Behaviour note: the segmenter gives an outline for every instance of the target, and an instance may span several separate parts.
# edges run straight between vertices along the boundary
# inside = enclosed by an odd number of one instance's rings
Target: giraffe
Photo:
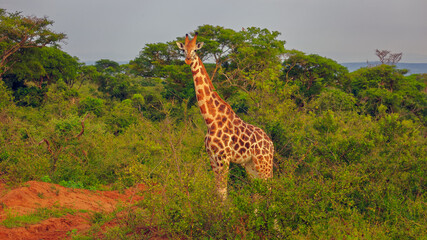
[[[217,93],[201,60],[195,52],[203,46],[203,42],[196,42],[198,34],[197,31],[191,41],[186,33],[185,44],[176,41],[177,46],[185,53],[185,63],[191,67],[194,83],[198,106],[206,124],[208,129],[205,139],[205,147],[210,159],[210,164],[215,175],[216,187],[221,198],[225,200],[227,196],[227,180],[230,162],[243,165],[248,174],[252,178],[256,178],[267,179],[272,177],[273,173],[273,160],[274,148],[273,143],[263,130],[250,124],[246,123],[236,115],[229,104],[224,101]]]

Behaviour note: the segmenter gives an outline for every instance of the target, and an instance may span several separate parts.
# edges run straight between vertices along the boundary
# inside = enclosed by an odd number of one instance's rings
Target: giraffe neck
[[[208,74],[200,58],[196,55],[195,59],[190,63],[191,69],[193,76],[194,83],[197,100],[201,113],[209,129],[215,121],[220,121],[224,116],[228,118],[233,118],[236,116],[234,112],[228,104],[224,100],[220,98],[217,92],[216,92]]]

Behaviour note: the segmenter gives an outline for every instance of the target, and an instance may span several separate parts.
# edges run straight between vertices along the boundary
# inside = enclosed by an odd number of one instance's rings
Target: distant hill
[[[408,74],[414,74],[427,73],[427,63],[398,63],[397,66],[398,69],[407,69],[409,70]],[[365,62],[354,62],[350,63],[339,63],[342,65],[348,68],[349,71],[352,72],[363,67],[367,67],[369,65]],[[379,62],[369,62],[369,64],[379,64]]]
[[[87,60],[89,61],[83,61],[83,63],[85,63],[87,65],[95,65],[96,61],[91,61]],[[124,64],[128,64],[130,62],[128,61],[115,61],[116,62],[120,65]],[[113,61],[115,60],[111,60]]]

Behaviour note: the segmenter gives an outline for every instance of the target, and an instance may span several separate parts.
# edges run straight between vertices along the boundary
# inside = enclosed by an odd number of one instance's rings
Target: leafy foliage
[[[13,70],[9,71],[8,76],[5,76],[5,79],[16,77],[18,81],[30,81],[40,88],[41,88],[44,83],[49,84],[60,79],[67,83],[73,80],[76,76],[78,65],[77,60],[59,49],[54,47],[47,47],[43,48],[34,48],[23,50],[20,54],[20,62],[15,64]]]
[[[11,91],[6,87],[3,81],[0,81],[0,110],[7,106],[12,104],[12,99],[13,99]]]
[[[14,63],[18,61],[16,57],[20,55],[16,53],[20,50],[50,45],[54,45],[65,38],[67,36],[62,33],[57,33],[50,30],[48,26],[53,24],[53,21],[48,19],[47,17],[41,18],[26,16],[22,16],[20,12],[9,13],[4,9],[0,9],[0,59],[1,57],[0,66],[0,77],[8,70],[12,67]]]
[[[102,59],[97,61],[96,60],[95,67],[98,72],[111,72],[109,73],[117,72],[120,70],[120,66],[117,62],[107,59]]]
[[[79,103],[79,115],[82,115],[90,112],[94,113],[98,117],[102,115],[103,111],[104,104],[102,99],[93,98],[89,96],[84,99],[82,99]]]
[[[326,239],[333,238],[420,239],[426,231],[426,137],[426,75],[409,75],[391,66],[376,66],[349,73],[333,60],[296,51],[285,52],[284,41],[278,40],[279,33],[259,28],[248,28],[238,32],[218,26],[203,25],[195,29],[206,46],[199,52],[204,60],[216,62],[206,66],[220,95],[230,103],[242,119],[265,129],[275,144],[275,177],[268,181],[250,180],[239,166],[231,165],[229,199],[221,203],[214,188],[214,178],[204,146],[205,125],[194,102],[194,93],[191,74],[174,42],[148,44],[129,65],[120,65],[104,58],[91,67],[66,61],[53,53],[65,68],[55,65],[50,69],[42,64],[45,74],[49,72],[50,79],[41,89],[35,84],[9,81],[0,84],[0,179],[9,185],[34,179],[58,183],[66,186],[93,189],[106,184],[121,190],[142,182],[148,190],[144,192],[144,200],[132,207],[117,226],[97,235],[112,239],[123,237],[136,240],[142,237],[228,239]],[[56,48],[34,50],[34,52],[54,52],[60,54]],[[70,69],[70,75],[55,73],[57,69]],[[38,72],[27,72],[30,77],[39,77]],[[98,222],[104,217],[96,215],[93,221]]]
[[[72,86],[77,75],[78,64],[77,60],[59,49],[54,47],[47,47],[43,48],[34,48],[22,50],[19,56],[20,61],[15,64],[13,69],[3,76],[3,79],[8,86],[14,91],[14,96],[20,105],[38,106],[42,104],[47,91],[46,86],[56,82],[61,81],[69,86]]]
[[[341,87],[347,76],[348,70],[333,60],[314,54],[307,55],[299,51],[293,50],[287,52],[288,58],[283,62],[284,67],[283,72],[286,83],[289,83],[298,86],[299,92],[303,97],[302,102],[306,97],[309,100],[320,93],[325,87]]]
[[[368,114],[375,115],[379,114],[379,108],[381,105],[385,106],[387,112],[397,112],[403,115],[410,115],[407,117],[413,119],[418,118],[422,120],[425,115],[425,107],[427,103],[427,95],[421,90],[426,88],[426,82],[422,75],[413,75],[406,77],[403,75],[408,71],[396,69],[392,66],[383,64],[381,65],[369,68],[363,68],[351,74],[351,80],[348,84],[351,92],[359,99],[360,103],[364,105],[365,110]]]

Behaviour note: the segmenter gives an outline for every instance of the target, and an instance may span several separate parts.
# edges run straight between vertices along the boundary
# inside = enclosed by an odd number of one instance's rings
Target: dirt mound
[[[144,188],[141,184],[138,188],[128,189],[122,194],[117,191],[93,191],[82,189],[76,189],[66,188],[56,184],[42,182],[30,181],[20,187],[10,190],[4,185],[0,185],[0,223],[4,221],[11,213],[13,216],[30,214],[41,208],[67,209],[80,210],[73,214],[67,214],[58,218],[50,218],[33,225],[27,225],[23,227],[7,228],[4,226],[0,225],[0,239],[63,239],[67,237],[67,233],[71,231],[83,231],[90,228],[89,217],[94,212],[110,212],[114,210],[118,204],[131,204],[143,198],[139,194]]]

